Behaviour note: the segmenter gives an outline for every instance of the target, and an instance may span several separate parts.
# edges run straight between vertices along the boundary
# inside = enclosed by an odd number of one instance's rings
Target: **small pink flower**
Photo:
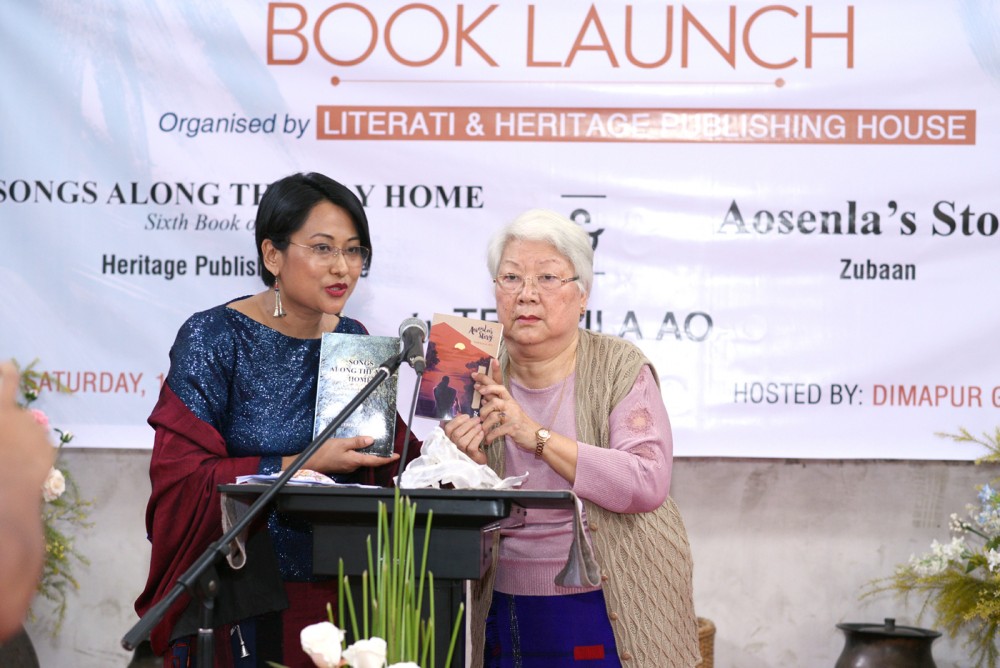
[[[29,409],[29,411],[37,423],[41,425],[44,429],[49,429],[49,420],[46,414],[40,410],[36,409]]]

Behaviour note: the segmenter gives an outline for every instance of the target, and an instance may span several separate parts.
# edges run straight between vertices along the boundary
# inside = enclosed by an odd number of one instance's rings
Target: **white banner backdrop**
[[[41,407],[83,447],[150,447],[153,434],[145,423],[168,365],[167,353],[180,324],[192,313],[260,289],[253,238],[254,208],[268,182],[297,171],[321,171],[355,188],[368,209],[374,240],[373,267],[347,308],[375,334],[394,335],[402,319],[441,312],[496,319],[483,250],[491,232],[526,208],[547,207],[569,215],[594,237],[597,275],[585,325],[638,342],[658,368],[679,456],[965,459],[981,453],[936,437],[935,431],[992,430],[1000,418],[1000,308],[1000,198],[995,176],[1000,140],[1000,13],[992,2],[764,3],[472,2],[95,2],[83,11],[54,0],[15,0],[0,7],[0,245],[0,278],[7,294],[0,356],[39,361],[46,387],[73,389],[73,395],[44,397]],[[399,406],[408,408],[413,378],[402,373]],[[418,419],[413,427],[424,434],[434,423]]]

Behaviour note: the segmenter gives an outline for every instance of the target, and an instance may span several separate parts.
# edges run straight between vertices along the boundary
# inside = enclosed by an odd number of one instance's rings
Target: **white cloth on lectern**
[[[440,427],[436,427],[422,443],[420,456],[411,461],[397,481],[397,485],[402,488],[440,488],[444,485],[450,485],[457,489],[513,489],[520,486],[527,478],[528,474],[501,479],[489,466],[478,464],[457,448]]]
[[[421,455],[407,466],[397,484],[400,488],[438,488],[449,483],[457,489],[512,489],[521,485],[529,474],[501,479],[489,466],[477,464],[450,441],[440,427],[436,427],[424,441],[421,450]],[[574,537],[566,564],[556,578],[558,584],[568,587],[595,586],[599,584],[599,568],[590,545],[585,536],[581,516],[583,503],[573,494],[575,508]]]

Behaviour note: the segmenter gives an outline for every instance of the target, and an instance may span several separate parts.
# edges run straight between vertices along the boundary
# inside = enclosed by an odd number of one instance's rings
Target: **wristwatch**
[[[541,428],[535,432],[536,441],[535,458],[541,459],[544,448],[547,442],[550,438],[551,434],[547,428]]]

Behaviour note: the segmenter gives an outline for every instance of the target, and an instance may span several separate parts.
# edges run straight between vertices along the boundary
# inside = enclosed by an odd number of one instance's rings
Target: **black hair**
[[[361,273],[366,276],[370,267],[373,251],[367,218],[361,202],[352,190],[327,176],[317,173],[299,173],[282,178],[268,186],[258,206],[255,227],[256,244],[262,280],[269,288],[275,284],[275,276],[264,266],[262,244],[265,239],[269,239],[277,250],[283,251],[288,248],[290,237],[303,226],[313,208],[322,201],[327,201],[345,211],[354,223],[361,244],[371,251]]]

